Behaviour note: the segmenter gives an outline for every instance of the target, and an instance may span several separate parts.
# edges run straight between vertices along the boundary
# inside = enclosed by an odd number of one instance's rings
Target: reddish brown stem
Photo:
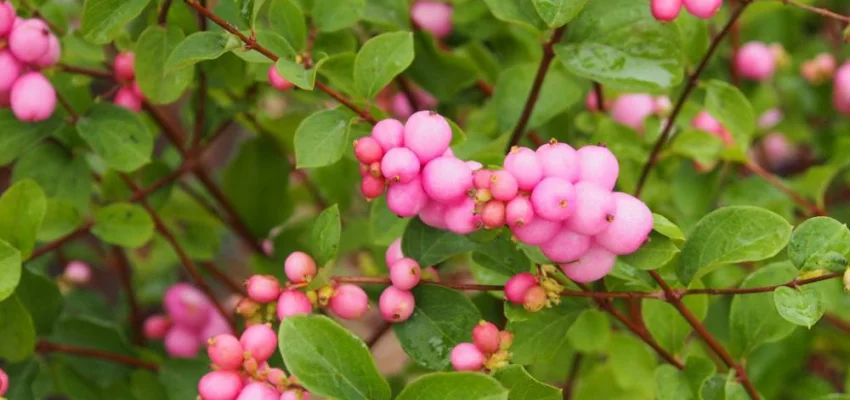
[[[219,269],[211,262],[201,262],[200,265],[211,275],[222,284],[228,288],[232,293],[247,297],[247,294],[243,286],[238,284],[228,277],[224,272]]]
[[[826,215],[826,211],[810,201],[789,187],[776,176],[765,170],[751,159],[749,159],[743,164],[745,168],[759,176],[771,185],[784,193],[805,210],[808,214],[816,216],[822,216]]]
[[[705,294],[712,295],[727,295],[750,294],[771,292],[780,287],[789,287],[793,288],[813,283],[841,277],[844,273],[831,273],[816,277],[799,280],[796,279],[782,284],[762,287],[748,288],[710,289],[691,289],[674,291],[676,296],[681,297],[689,295]]]
[[[115,76],[109,71],[81,67],[66,65],[67,64],[57,63],[57,68],[62,71],[72,73],[91,76],[92,77],[113,80]]]
[[[120,281],[128,301],[130,312],[130,325],[132,329],[133,341],[136,345],[144,345],[145,339],[142,328],[142,317],[133,286],[131,272],[130,264],[123,249],[118,246],[112,246],[112,255]]]
[[[790,5],[796,7],[818,14],[825,17],[834,19],[845,23],[850,24],[850,16],[845,16],[831,11],[826,9],[813,6],[804,3],[796,0],[777,0],[786,5]]]
[[[63,353],[111,361],[127,365],[133,367],[146,369],[152,371],[158,371],[159,365],[155,363],[130,357],[124,355],[107,352],[102,350],[55,343],[44,340],[40,340],[36,346],[36,350],[41,353]]]
[[[604,112],[606,111],[603,88],[602,85],[594,81],[593,84],[593,89],[596,96],[597,107],[600,112]]]
[[[157,21],[159,25],[165,25],[167,21],[167,18],[170,7],[172,3],[172,0],[164,0],[163,4],[159,11]]]
[[[569,400],[572,398],[572,394],[581,364],[584,357],[581,353],[576,352],[575,354],[568,373],[566,381],[562,390],[563,397],[562,395],[563,400]]]
[[[70,233],[44,245],[35,249],[28,260],[33,260],[45,254],[58,249],[67,243],[84,236],[88,233],[93,225],[93,222],[86,222],[83,226]]]

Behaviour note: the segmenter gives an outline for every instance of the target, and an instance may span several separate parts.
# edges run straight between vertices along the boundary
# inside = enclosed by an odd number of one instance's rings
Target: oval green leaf
[[[356,55],[354,66],[354,80],[356,89],[361,96],[371,99],[375,96],[397,76],[410,66],[414,58],[413,33],[401,31],[381,34],[367,41]]]
[[[778,312],[771,292],[735,296],[732,302],[729,317],[729,327],[731,339],[731,351],[738,355],[745,355],[763,344],[777,341],[791,334],[795,330],[795,325],[785,320]],[[798,271],[789,262],[783,262],[764,267],[750,274],[741,285],[741,288],[747,288],[760,287],[783,284],[795,279]]]
[[[351,124],[354,119],[349,113],[340,109],[331,109],[317,112],[303,120],[296,130],[294,140],[296,163],[297,169],[321,167],[333,164],[341,158],[346,147]]]
[[[423,223],[420,219],[416,218],[409,223],[402,238],[402,250],[406,257],[412,258],[417,261],[423,266],[432,266],[453,256],[476,249],[477,245],[466,237],[452,232],[431,227]]]
[[[136,248],[143,245],[152,238],[154,231],[154,224],[149,214],[140,206],[127,203],[116,203],[95,211],[95,223],[91,230],[94,235],[108,243],[131,248]]]
[[[132,172],[149,162],[153,151],[153,136],[137,114],[118,106],[108,103],[99,103],[91,108],[76,124],[78,133],[106,163],[110,167],[123,172]]]
[[[135,48],[136,58],[146,62],[140,62],[135,65],[136,79],[142,91],[150,102],[156,104],[166,104],[176,101],[183,93],[192,81],[194,73],[194,69],[187,68],[170,72],[164,66],[169,56],[184,39],[184,34],[179,28],[166,28],[156,25],[151,25],[139,37]]]
[[[779,315],[789,322],[810,328],[822,317],[825,311],[825,307],[817,291],[807,286],[795,288],[783,287],[777,288],[774,292],[774,302]]]
[[[118,33],[134,19],[139,16],[151,0],[86,0],[83,6],[83,10],[81,22],[80,32],[87,41],[97,44],[106,44],[118,35]]]
[[[37,235],[47,211],[47,204],[46,197],[42,189],[32,180],[27,179],[13,185],[5,191],[0,199],[0,239],[4,240],[11,246],[20,251],[20,255],[23,260],[28,258],[34,247]]]
[[[336,257],[339,250],[341,230],[341,222],[339,209],[338,205],[335,204],[322,211],[315,221],[312,229],[311,238],[314,248],[312,254],[319,266],[324,266]]]
[[[508,391],[497,380],[484,374],[469,372],[451,372],[449,373],[434,373],[423,376],[407,386],[398,396],[395,400],[508,400]]]

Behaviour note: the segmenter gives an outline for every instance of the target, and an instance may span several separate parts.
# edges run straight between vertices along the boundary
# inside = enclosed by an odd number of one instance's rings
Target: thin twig
[[[830,18],[850,24],[850,17],[839,14],[826,9],[813,6],[804,3],[799,1],[793,0],[775,0],[787,5],[793,6],[799,8],[818,14],[825,17]]]
[[[239,285],[231,279],[222,271],[218,268],[211,262],[200,262],[199,264],[211,275],[217,280],[229,289],[232,293],[247,297],[247,294],[243,286]]]
[[[597,105],[597,109],[601,112],[605,112],[606,110],[604,99],[604,95],[602,85],[594,81],[593,84],[593,88],[596,98]]]
[[[60,93],[56,90],[56,97],[58,101],[61,105],[68,113],[71,119],[71,125],[75,124],[79,119],[79,115],[73,108],[68,100]]]
[[[59,70],[70,73],[85,75],[96,78],[114,80],[114,75],[110,71],[94,69],[68,65],[60,63],[56,65]]]
[[[830,273],[821,276],[799,280],[795,279],[789,282],[777,285],[751,288],[731,288],[725,289],[721,288],[715,289],[708,288],[704,289],[691,289],[675,291],[676,296],[681,297],[692,295],[704,294],[711,295],[728,295],[753,294],[771,292],[780,287],[787,287],[794,288],[818,282],[842,277],[844,273]]]
[[[131,270],[129,262],[123,249],[118,246],[112,246],[112,254],[121,284],[127,297],[130,311],[130,325],[132,329],[133,338],[133,342],[138,345],[144,345],[145,338],[142,332],[142,326],[143,322],[141,313],[135,293],[132,282]]]
[[[786,185],[776,176],[765,170],[751,159],[749,159],[743,163],[744,167],[762,178],[775,188],[781,191],[788,196],[795,202],[806,210],[811,215],[818,216],[822,216],[826,215],[826,211],[810,201]]]
[[[568,372],[567,378],[562,390],[563,397],[562,395],[563,400],[569,400],[572,398],[572,394],[581,364],[584,357],[583,354],[577,352],[574,357]]]
[[[36,346],[36,350],[41,353],[63,353],[105,360],[112,361],[134,367],[146,369],[154,372],[159,369],[159,365],[152,362],[134,358],[119,354],[112,353],[96,349],[55,343],[44,340],[40,340]]]
[[[165,25],[167,21],[167,18],[170,7],[172,3],[172,0],[164,0],[163,4],[159,11],[157,21],[159,25]]]

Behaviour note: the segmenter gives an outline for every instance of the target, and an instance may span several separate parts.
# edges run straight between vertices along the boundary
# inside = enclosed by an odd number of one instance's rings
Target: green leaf
[[[141,61],[135,65],[135,75],[138,83],[147,100],[155,104],[167,104],[175,101],[182,95],[193,79],[194,69],[188,68],[175,71],[168,71],[164,66],[169,56],[185,38],[181,30],[172,27],[166,28],[156,25],[151,25],[139,37],[135,47],[136,58]]]
[[[17,256],[24,260],[28,258],[34,247],[37,233],[41,225],[47,210],[46,198],[41,188],[33,180],[23,180],[13,185],[5,191],[0,199],[0,239],[4,240],[12,247],[20,251]],[[9,250],[4,250],[2,259],[8,259],[12,254]]]
[[[403,254],[419,262],[423,267],[432,266],[453,256],[476,249],[477,245],[466,237],[451,232],[430,227],[417,218],[409,222],[402,239],[402,246]]]
[[[91,173],[84,157],[72,155],[58,143],[44,142],[33,148],[25,154],[15,163],[12,176],[12,182],[18,182],[25,179],[32,179],[42,188],[49,199],[60,199],[69,203],[75,210],[84,211],[89,207],[93,181]]]
[[[707,21],[696,17],[687,13],[680,13],[675,22],[680,31],[682,39],[684,53],[689,65],[697,65],[701,59],[705,54],[708,47],[710,38],[708,32],[707,25]]]
[[[299,315],[286,318],[281,322],[279,336],[279,347],[284,360],[290,372],[298,378],[299,383],[311,392],[321,396],[355,400],[388,400],[391,396],[389,385],[377,370],[375,363],[366,345],[352,333],[324,316],[314,315]]]
[[[474,84],[480,75],[475,65],[468,56],[461,55],[456,52],[447,52],[441,49],[434,37],[418,30],[414,35],[414,61],[406,71],[405,75],[410,77],[423,89],[442,101],[449,101],[455,98],[459,91]]]
[[[825,307],[817,291],[807,286],[795,288],[783,287],[777,288],[774,292],[774,302],[779,315],[789,322],[810,328],[822,317],[825,311]]]
[[[361,18],[365,7],[365,0],[314,0],[313,4],[312,13],[313,21],[317,29],[322,32],[330,32],[335,31],[352,26]]]
[[[13,294],[21,279],[22,261],[20,252],[5,241],[0,240],[0,302]]]
[[[330,85],[337,88],[344,93],[355,94],[353,75],[354,61],[357,55],[352,52],[345,52],[336,54],[327,58],[322,66],[322,69],[318,71],[321,75],[325,77]]]
[[[272,30],[282,35],[285,40],[292,45],[295,50],[303,50],[306,46],[306,41],[307,31],[304,14],[296,1],[292,0],[271,0],[269,7],[268,14],[269,22]]]
[[[686,130],[677,134],[670,148],[671,153],[685,157],[706,165],[710,165],[718,160],[720,154],[724,147],[722,140],[717,136],[701,130]]]
[[[11,296],[0,302],[0,345],[0,357],[9,362],[16,363],[24,360],[30,357],[33,353],[35,349],[36,339],[36,333],[32,318],[23,305],[17,296]]]
[[[322,65],[329,58],[325,57],[315,62],[311,68],[306,68],[301,64],[285,58],[279,58],[275,65],[276,70],[281,76],[301,89],[312,90],[315,84],[316,73]]]
[[[656,91],[676,86],[683,78],[684,62],[680,34],[675,24],[662,24],[655,20],[651,14],[647,2],[630,0],[589,1],[578,17],[570,23],[568,44],[556,47],[555,51],[558,58],[570,71],[579,76],[597,81],[607,88],[625,91]]]
[[[532,2],[527,0],[485,0],[485,2],[494,16],[498,19],[503,21],[520,25],[535,30],[542,30],[546,28],[546,23],[541,18]]]
[[[567,334],[582,311],[587,308],[588,303],[580,299],[568,298],[563,298],[561,304],[532,313],[519,306],[507,304],[505,313],[509,321],[507,329],[515,334],[511,351],[513,355],[512,361],[521,364],[529,364],[541,362],[547,362],[565,346],[569,346]]]
[[[671,239],[653,231],[649,236],[649,240],[635,252],[622,257],[622,261],[642,270],[651,270],[661,268],[673,259],[680,251]]]
[[[507,232],[503,232],[498,238],[480,246],[472,255],[473,261],[485,268],[504,275],[511,276],[523,272],[528,272],[532,267],[531,261],[525,253],[517,247],[517,244],[511,240],[511,234]]]
[[[705,84],[706,90],[705,106],[707,111],[719,121],[732,135],[737,145],[745,148],[749,146],[750,137],[755,129],[756,117],[752,105],[743,93],[734,86],[720,80],[712,80]]]
[[[508,391],[495,379],[483,374],[471,372],[443,372],[441,373],[432,373],[421,377],[410,384],[399,394],[395,400],[508,400]]]
[[[82,14],[80,32],[87,41],[97,44],[106,44],[116,37],[131,21],[138,17],[151,0],[85,0]]]
[[[95,211],[94,222],[91,232],[100,239],[108,243],[131,248],[136,248],[145,244],[153,237],[154,229],[154,223],[149,214],[140,206],[127,203],[115,203]]]
[[[286,39],[276,32],[264,29],[255,29],[256,42],[261,45],[279,57],[294,60],[298,54],[292,46]],[[247,49],[243,46],[237,48],[232,51],[236,56],[249,63],[257,63],[267,65],[272,62],[268,57],[254,49]]]
[[[119,330],[118,326],[112,323],[90,317],[75,317],[62,319],[56,324],[51,340],[57,343],[100,350],[128,357],[135,357],[132,346]],[[106,360],[96,358],[73,355],[56,355],[61,357],[68,365],[85,378],[103,385],[123,377],[130,371],[129,367]]]
[[[493,376],[496,379],[509,391],[508,400],[559,400],[563,397],[561,389],[542,383],[533,377],[520,365],[510,365],[495,372]]]
[[[17,295],[32,317],[36,331],[40,334],[48,334],[52,329],[54,323],[61,313],[63,305],[63,297],[54,281],[43,275],[33,272],[27,268],[21,270],[20,288],[17,292]]]
[[[160,382],[157,375],[155,373],[145,370],[139,370],[141,369],[132,371],[130,378],[130,389],[135,399],[139,400],[147,398],[150,396],[150,398],[165,399],[169,398],[169,393]],[[160,370],[166,367],[162,366],[161,365]]]
[[[317,112],[304,119],[298,127],[295,133],[294,141],[296,164],[297,169],[321,167],[333,164],[341,158],[347,145],[350,128],[354,118],[348,113],[340,109],[331,109]]]
[[[410,29],[409,9],[409,5],[406,1],[392,0],[366,0],[366,7],[362,18],[366,21],[375,23],[398,29]]]
[[[504,132],[512,130],[517,123],[523,110],[534,81],[536,73],[536,63],[534,64],[522,64],[506,69],[502,72],[496,85],[492,100],[496,110],[500,131]],[[555,65],[546,76],[540,94],[529,121],[528,128],[533,129],[540,127],[558,114],[563,112],[580,101],[582,97],[582,91],[579,86]]]
[[[413,291],[416,302],[414,313],[407,321],[393,325],[393,330],[402,347],[413,361],[430,370],[448,370],[451,366],[450,357],[452,349],[461,342],[470,342],[472,329],[482,319],[479,311],[467,296],[460,292],[436,285],[425,284],[417,286]]]
[[[744,206],[735,206],[722,208],[712,212],[700,220],[694,228],[682,251],[682,261],[677,272],[680,281],[686,284],[699,277],[723,265],[741,262],[763,260],[778,254],[788,242],[791,232],[791,227],[783,217],[761,208]]]
[[[398,75],[410,66],[414,58],[413,33],[401,31],[381,34],[368,40],[356,55],[354,66],[354,80],[358,93],[365,98],[372,99]]]
[[[313,225],[311,236],[311,241],[314,247],[312,254],[321,267],[337,257],[339,249],[341,230],[341,223],[338,205],[334,205],[323,210],[317,218]]]
[[[150,162],[150,158],[153,150],[153,136],[137,114],[118,106],[108,103],[99,103],[91,108],[76,124],[78,133],[106,163],[110,167],[123,172],[131,172]]]
[[[188,36],[177,45],[167,58],[164,68],[166,72],[173,72],[190,67],[202,61],[214,60],[231,50],[237,48],[241,45],[241,41],[234,35],[225,32],[204,31],[194,33]]]
[[[204,359],[181,359],[168,357],[158,371],[158,377],[159,381],[165,389],[169,400],[182,400],[195,398],[198,394],[197,383],[203,375],[209,372],[208,360]],[[150,397],[150,392],[145,394]]]
[[[605,314],[599,310],[589,309],[581,313],[567,333],[567,337],[575,349],[582,352],[593,352],[600,351],[606,347],[611,333],[610,324]]]
[[[577,16],[588,0],[531,0],[534,6],[542,20],[551,28],[556,28],[564,25]]]
[[[711,377],[715,376],[717,368],[712,360],[704,356],[696,355],[692,355],[687,357],[685,364],[685,368],[683,372],[686,377],[692,392],[696,394],[698,399],[703,399],[703,389]]]
[[[29,148],[65,125],[61,118],[56,117],[37,123],[20,122],[10,109],[0,109],[0,165],[6,165],[13,161],[22,154]]]
[[[5,395],[8,399],[23,400],[36,400],[37,398],[33,393],[33,384],[40,371],[40,364],[37,359],[32,358],[22,363],[9,365],[5,365],[4,369],[8,374],[9,383],[8,391]]]
[[[641,311],[646,327],[658,343],[664,348],[675,354],[679,353],[683,350],[687,337],[693,330],[691,326],[671,304],[661,301],[642,301],[641,306]],[[704,295],[694,295],[684,297],[683,302],[699,321],[705,318],[708,312],[708,297]],[[700,284],[697,288],[703,287]]]
[[[818,269],[820,263],[830,252],[834,252],[845,257],[850,253],[850,231],[847,226],[829,217],[814,217],[803,222],[793,231],[787,248],[788,256],[798,269]]]
[[[648,345],[636,337],[621,333],[612,335],[608,348],[609,362],[611,366],[615,382],[620,386],[637,392],[652,393],[654,386],[654,371],[659,359]]]
[[[400,218],[394,214],[388,209],[385,196],[374,199],[371,203],[369,220],[372,240],[376,245],[386,246],[390,244],[396,239],[402,236],[408,223],[411,220],[404,218]]]
[[[253,27],[258,13],[260,12],[266,0],[233,0],[239,15],[242,19],[249,27]]]
[[[797,176],[791,181],[792,187],[802,195],[816,201],[819,207],[825,208],[825,194],[831,183],[842,169],[834,165],[817,165],[809,168]]]
[[[686,377],[683,372],[668,364],[664,364],[657,367],[655,371],[655,382],[657,390],[657,394],[656,398],[659,400],[694,400],[698,398],[693,393]]]
[[[777,312],[772,292],[735,296],[732,302],[729,316],[730,320],[731,351],[737,355],[745,355],[751,352],[759,346],[766,343],[775,342],[791,334],[796,327],[785,319]],[[788,261],[767,266],[757,270],[748,276],[741,285],[741,288],[752,288],[783,284],[795,279],[798,272]]]
[[[653,213],[653,219],[654,221],[653,230],[669,238],[679,242],[684,242],[686,238],[685,237],[680,228],[665,217],[661,215]]]

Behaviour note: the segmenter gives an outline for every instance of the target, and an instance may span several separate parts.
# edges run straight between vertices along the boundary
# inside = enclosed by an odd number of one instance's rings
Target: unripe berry
[[[517,228],[529,223],[534,219],[534,213],[532,204],[529,198],[525,196],[518,196],[506,203],[506,223],[512,228]]]
[[[487,202],[493,199],[492,194],[489,189],[477,189],[473,191],[470,191],[475,193],[472,197],[476,204],[482,204]]]
[[[653,97],[647,94],[623,94],[614,101],[611,113],[613,120],[623,125],[628,126],[639,132],[643,132],[643,126],[645,119],[654,112],[654,101]]]
[[[210,316],[206,324],[204,325],[199,333],[199,338],[201,341],[205,341],[213,337],[223,334],[231,334],[233,333],[228,320],[221,314],[214,309],[210,314]]]
[[[250,353],[253,358],[259,362],[267,361],[274,353],[277,348],[277,336],[270,326],[265,324],[259,324],[248,327],[242,334],[239,340],[245,352]]]
[[[383,318],[389,322],[402,322],[407,320],[413,314],[415,307],[415,300],[413,294],[408,291],[399,289],[393,286],[388,286],[382,293],[379,299],[379,309]]]
[[[170,356],[178,358],[194,358],[201,346],[201,341],[198,337],[197,333],[189,328],[179,325],[175,325],[170,328],[164,338],[164,346],[166,351]]]
[[[33,63],[37,66],[43,68],[51,67],[58,62],[61,56],[61,45],[57,37],[53,34],[49,34],[48,39],[48,48],[46,52],[38,59]]]
[[[368,165],[368,171],[372,176],[379,178],[382,178],[383,176],[381,169],[381,163],[379,162],[375,162]]]
[[[381,164],[381,171],[383,175],[391,184],[396,183],[409,183],[419,175],[421,165],[416,155],[410,150],[403,147],[390,149],[380,160]]]
[[[448,230],[463,235],[473,232],[483,226],[481,222],[481,217],[475,214],[475,209],[476,205],[473,199],[467,198],[455,205],[447,207],[445,213],[445,221]]]
[[[248,298],[241,298],[236,305],[235,309],[236,313],[246,319],[250,319],[254,317],[261,309],[261,305],[254,301]]]
[[[370,164],[374,162],[382,161],[382,159],[384,152],[380,144],[375,138],[367,136],[359,139],[354,142],[354,150],[356,158],[363,164]]]
[[[276,69],[273,63],[268,70],[268,79],[271,86],[280,91],[285,91],[293,88],[295,85],[287,80],[282,76],[279,73]]]
[[[472,170],[463,161],[456,158],[444,157],[439,157],[427,163],[422,171],[422,186],[429,197],[444,204],[455,204],[466,196],[468,190],[473,187],[473,181]]]
[[[123,52],[116,55],[114,59],[113,67],[116,79],[123,81],[130,81],[134,80],[135,76],[134,66],[135,62],[135,54],[131,52]]]
[[[481,169],[473,172],[473,186],[477,189],[489,189],[491,185],[491,178],[493,174],[493,171],[485,169]]]
[[[445,220],[445,212],[447,207],[438,201],[432,200],[428,200],[428,201],[424,208],[419,212],[418,217],[427,225],[440,229],[448,229]]]
[[[513,332],[508,331],[504,330],[500,332],[500,350],[508,350],[511,346],[513,342],[514,336]]]
[[[433,267],[428,267],[422,270],[422,279],[437,282],[439,282],[439,274],[437,270]]]
[[[579,160],[580,180],[594,183],[603,188],[608,190],[612,190],[616,183],[619,172],[619,165],[617,160],[613,153],[606,147],[590,145],[580,148],[577,152]]]
[[[531,312],[535,312],[540,310],[545,307],[548,300],[547,294],[544,288],[540,286],[535,286],[530,288],[526,293],[523,300],[523,307],[527,310]]]
[[[295,290],[284,290],[281,294],[278,300],[277,307],[277,315],[280,320],[282,320],[289,316],[303,314],[308,314],[312,313],[312,305],[309,298],[302,292]]]
[[[528,290],[533,287],[538,286],[538,280],[530,273],[524,272],[514,276],[507,281],[505,285],[505,298],[509,301],[516,304],[521,304],[523,301]]]
[[[204,325],[210,313],[211,308],[211,303],[201,291],[190,285],[185,283],[179,283],[170,287],[166,292],[164,297],[163,306],[175,325],[184,326],[190,328],[199,329]]]
[[[511,229],[515,236],[522,242],[526,244],[539,246],[551,240],[560,230],[563,224],[559,221],[552,221],[536,215],[531,221],[526,223],[521,226],[515,224]]]
[[[614,267],[616,260],[616,255],[610,252],[604,248],[594,243],[582,257],[576,261],[560,265],[564,274],[572,280],[581,283],[595,281],[607,275]]]
[[[691,127],[707,132],[712,133],[716,133],[720,132],[723,128],[719,121],[718,121],[709,113],[704,109],[697,114],[691,122]]]
[[[663,22],[670,22],[676,19],[680,12],[682,7],[682,0],[651,0],[651,11],[656,20]]]
[[[505,159],[503,166],[516,180],[520,190],[531,191],[535,186],[543,177],[543,170],[542,165],[536,153],[530,149],[523,147],[513,147]]]
[[[20,75],[23,69],[23,65],[14,56],[9,50],[0,50],[0,92],[9,92]],[[0,10],[2,10],[5,3],[0,3]]]
[[[250,382],[242,390],[236,400],[279,400],[280,396],[279,392],[265,383],[257,382]]]
[[[55,108],[56,102],[56,93],[51,83],[41,74],[37,72],[31,72],[23,75],[18,78],[12,87],[10,94],[10,101],[12,109],[15,115],[19,120],[31,122],[36,122],[44,120],[50,117]]]
[[[280,291],[280,286],[278,281],[275,277],[268,275],[252,275],[246,283],[247,294],[250,299],[262,304],[273,302],[279,297]]]
[[[390,245],[387,249],[385,255],[385,261],[388,267],[394,263],[398,260],[402,259],[404,256],[402,252],[401,242],[401,238],[396,238]]]
[[[565,227],[580,234],[585,235],[592,236],[608,228],[610,221],[613,220],[613,213],[615,209],[615,203],[613,195],[611,191],[602,188],[590,182],[581,181],[575,185],[575,211],[570,218],[566,220]]]
[[[445,38],[451,33],[452,27],[452,18],[453,10],[451,5],[443,2],[429,1],[419,1],[414,2],[411,8],[411,17],[415,24],[421,29],[430,33],[439,39]]]
[[[763,80],[768,79],[773,75],[776,66],[776,62],[769,48],[764,43],[753,41],[745,44],[735,53],[734,63],[736,71],[741,77],[753,80]]]
[[[393,148],[402,147],[404,138],[404,126],[400,121],[393,119],[385,119],[378,122],[372,129],[371,135],[380,145],[383,151],[386,152]]]
[[[171,326],[171,321],[166,317],[162,315],[152,315],[145,320],[143,327],[143,332],[145,337],[150,340],[160,340],[164,338]]]
[[[72,261],[67,264],[63,273],[63,276],[67,282],[78,285],[85,285],[91,280],[91,268],[85,262],[79,261]]]
[[[688,12],[699,18],[706,19],[713,17],[722,5],[723,0],[683,0],[683,3]]]
[[[295,251],[286,258],[284,265],[285,273],[290,281],[294,283],[310,282],[317,272],[317,267],[315,262],[312,257],[305,253],[300,251]]]
[[[369,200],[375,199],[383,194],[386,184],[382,177],[375,177],[369,174],[362,176],[361,181],[360,190],[364,197],[365,197]]]
[[[489,189],[494,198],[501,201],[511,201],[516,197],[519,189],[518,183],[515,177],[509,172],[505,170],[499,170],[493,172],[490,179],[490,187]]]
[[[448,148],[452,138],[452,133],[450,125],[443,117],[436,113],[431,111],[419,111],[410,116],[405,125],[404,130],[404,145],[415,153],[423,165],[434,159],[442,155]]]
[[[654,98],[653,104],[654,104],[653,108],[653,112],[658,115],[664,116],[668,115],[671,111],[673,106],[671,101],[669,97],[663,95]]]
[[[576,150],[566,143],[554,142],[542,145],[536,151],[537,157],[540,162],[543,173],[543,177],[557,177],[565,180],[571,183],[575,183],[579,178],[579,169],[578,156]]]
[[[553,177],[544,179],[535,186],[530,199],[534,209],[535,215],[554,221],[561,221],[565,220],[571,216],[575,210],[576,206],[576,194],[575,189],[571,183],[560,178]]]
[[[4,370],[0,369],[0,396],[2,396],[8,391],[9,385],[9,380],[8,376]],[[2,9],[3,3],[0,3],[0,10]]]
[[[500,331],[493,323],[482,320],[474,327],[472,332],[473,342],[479,350],[485,353],[493,353],[499,350],[500,338]]]
[[[497,228],[503,226],[505,222],[506,207],[504,202],[494,200],[488,202],[482,207],[480,215],[483,225],[488,228]]]
[[[10,1],[0,1],[0,37],[4,37],[10,33],[12,29],[16,19],[16,12]],[[1,392],[0,396],[2,396]]]
[[[389,266],[389,275],[393,286],[402,290],[409,290],[415,287],[419,282],[421,278],[421,267],[415,260],[408,258],[402,258]]]
[[[137,95],[131,87],[127,86],[123,86],[117,91],[113,100],[115,104],[125,108],[132,111],[137,112],[141,111],[143,103],[143,99]]]
[[[358,286],[349,284],[343,284],[336,288],[333,295],[328,302],[328,306],[335,315],[341,318],[350,320],[362,317],[369,309],[368,297],[364,290]]]
[[[232,371],[223,371],[219,370],[210,372],[203,376],[198,383],[198,390],[201,400],[232,400],[236,399],[243,387],[242,379],[238,372]]]
[[[405,183],[396,183],[389,186],[387,190],[386,200],[389,209],[394,213],[402,217],[411,217],[416,215],[424,208],[428,201],[428,197],[423,189],[421,178],[418,176],[409,182]]]
[[[242,364],[245,351],[239,340],[235,336],[227,334],[222,334],[213,337],[208,340],[207,347],[207,354],[214,364],[219,368],[225,370],[238,370]]]
[[[653,215],[647,206],[640,200],[628,194],[618,192],[613,194],[615,201],[614,219],[608,229],[595,236],[595,241],[600,245],[615,254],[623,255],[632,253],[638,249],[646,240],[653,227]]]
[[[592,239],[588,236],[582,235],[565,228],[560,231],[548,242],[540,246],[541,250],[545,256],[557,263],[564,263],[577,260],[587,252]]]
[[[850,291],[850,269],[846,269],[844,274],[843,277],[843,282],[845,291]]]
[[[473,343],[460,343],[453,348],[450,358],[454,369],[458,371],[477,371],[481,369],[485,361],[485,356]]]
[[[8,37],[8,46],[13,55],[19,60],[24,63],[34,63],[47,53],[49,46],[49,40],[50,32],[44,22],[36,19],[30,19],[22,22],[18,25],[14,27]]]

